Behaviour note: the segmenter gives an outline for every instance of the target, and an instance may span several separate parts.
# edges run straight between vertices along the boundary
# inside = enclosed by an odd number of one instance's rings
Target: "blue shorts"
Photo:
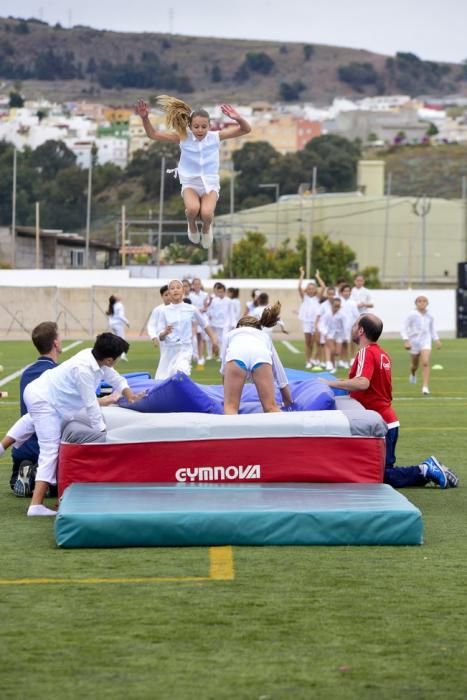
[[[251,371],[251,372],[258,368],[264,364],[266,364],[264,362],[260,362],[256,363],[249,371],[246,365],[242,360],[234,359],[233,361],[242,369],[246,371],[246,372]]]

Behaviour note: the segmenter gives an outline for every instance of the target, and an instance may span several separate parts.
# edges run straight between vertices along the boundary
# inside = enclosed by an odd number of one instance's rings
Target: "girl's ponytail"
[[[190,106],[180,99],[166,95],[160,95],[156,97],[156,102],[161,109],[165,112],[165,119],[167,128],[176,132],[183,141],[187,136],[187,129],[190,124],[192,111]]]

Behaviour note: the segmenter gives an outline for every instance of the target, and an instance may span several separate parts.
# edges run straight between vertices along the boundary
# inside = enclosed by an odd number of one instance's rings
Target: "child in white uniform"
[[[405,348],[410,351],[411,359],[411,363],[409,379],[409,383],[416,384],[416,373],[421,359],[422,369],[422,394],[429,395],[430,356],[433,340],[438,350],[441,346],[441,342],[434,326],[434,319],[427,309],[429,303],[427,297],[423,296],[419,296],[415,300],[416,309],[408,315],[404,322],[401,333],[404,343]]]
[[[331,303],[331,311],[322,316],[320,322],[320,331],[325,339],[325,348],[326,370],[334,373],[336,370],[336,363],[337,359],[340,355],[342,343],[345,336],[345,318],[341,311],[341,300],[338,298],[334,298]]]
[[[309,369],[313,366],[317,366],[319,362],[317,358],[313,358],[313,348],[316,335],[316,319],[319,313],[321,300],[325,290],[325,285],[319,274],[319,270],[316,270],[316,279],[319,283],[319,290],[314,279],[312,280],[303,288],[303,282],[305,274],[304,268],[300,266],[300,274],[298,286],[298,291],[302,302],[299,310],[298,317],[301,322],[304,335],[305,345],[305,367]]]
[[[189,295],[191,302],[200,313],[205,314],[209,301],[209,296],[207,292],[202,289],[202,284],[200,278],[194,278],[192,281],[192,289]],[[205,360],[206,335],[200,326],[196,326],[194,340],[194,354],[197,358],[198,369],[204,368]]]
[[[189,240],[196,244],[200,242],[204,248],[209,248],[213,240],[212,222],[220,188],[219,179],[219,157],[220,141],[241,136],[251,131],[250,124],[230,105],[222,103],[221,108],[224,115],[235,121],[236,125],[229,126],[217,132],[209,131],[210,121],[209,113],[201,109],[193,111],[184,101],[165,95],[157,97],[157,103],[166,112],[166,123],[169,130],[165,132],[154,129],[149,120],[149,112],[147,104],[141,99],[135,104],[135,111],[142,119],[146,134],[151,139],[176,143],[180,145],[181,154],[179,164],[176,170],[182,186],[182,193],[187,219]],[[200,236],[197,224],[197,217],[201,218],[202,227]]]
[[[281,362],[274,347],[271,338],[261,329],[271,327],[276,324],[279,317],[281,305],[278,301],[274,306],[266,308],[259,320],[252,316],[245,316],[240,319],[236,329],[230,331],[226,336],[222,352],[222,361],[221,372],[224,376],[224,414],[237,414],[243,389],[246,379],[250,376],[256,387],[264,412],[280,412],[275,399],[274,379],[279,386],[285,407],[291,407],[292,401],[288,381]]]
[[[213,345],[214,352],[218,353],[217,339],[215,334],[208,324],[207,319],[191,304],[183,302],[183,287],[180,280],[170,280],[168,287],[171,303],[161,309],[157,322],[157,336],[163,349],[156,372],[155,379],[160,380],[168,378],[179,371],[191,375],[191,366],[193,351],[192,337],[193,333],[193,323],[197,323],[210,337]]]
[[[50,484],[56,484],[56,471],[62,424],[76,417],[84,408],[91,428],[102,433],[106,428],[96,394],[97,387],[103,379],[132,403],[144,394],[134,394],[127,384],[127,380],[112,368],[123,352],[127,352],[129,345],[125,340],[111,333],[103,333],[97,337],[94,347],[81,351],[68,360],[49,370],[28,384],[24,392],[24,399],[28,412],[9,430],[0,447],[0,454],[9,446],[16,442],[17,446],[26,440],[34,431],[37,435],[40,450],[34,491],[28,511],[28,516],[55,516],[55,512],[42,505]]]
[[[207,313],[211,326],[217,337],[219,347],[222,347],[224,333],[231,329],[234,325],[232,319],[232,301],[226,294],[226,286],[219,282],[215,284],[214,295],[208,307]]]
[[[110,331],[121,338],[125,339],[125,327],[129,327],[129,322],[125,316],[125,312],[121,297],[112,294],[109,298],[109,305],[106,313],[108,317],[108,322]],[[123,353],[121,357],[124,361],[127,361],[126,353]]]
[[[350,365],[350,351],[352,342],[351,331],[353,325],[360,315],[357,304],[351,298],[351,284],[343,283],[339,290],[339,296],[341,300],[341,313],[343,314],[344,318],[345,333],[341,351],[341,361],[338,362],[338,366],[349,369]]]

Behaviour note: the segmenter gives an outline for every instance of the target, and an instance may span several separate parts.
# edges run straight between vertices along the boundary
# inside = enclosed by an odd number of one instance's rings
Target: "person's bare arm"
[[[301,266],[299,269],[300,274],[299,278],[298,287],[298,291],[301,299],[303,300],[304,296],[304,291],[302,288],[302,284],[304,279],[305,273],[304,267]]]
[[[361,391],[366,390],[370,386],[370,382],[368,378],[362,376],[358,377],[354,377],[351,379],[336,379],[330,380],[322,379],[321,381],[325,382],[330,387],[344,390],[349,391]]]
[[[246,134],[251,131],[251,126],[248,121],[243,118],[230,104],[221,104],[221,111],[228,117],[237,122],[237,124],[225,128],[219,132],[219,139],[222,140],[238,137]]]
[[[180,137],[174,132],[165,132],[155,129],[152,125],[149,119],[149,111],[147,103],[144,100],[140,99],[135,103],[135,112],[139,117],[140,115],[147,137],[153,140],[176,143],[180,143]]]

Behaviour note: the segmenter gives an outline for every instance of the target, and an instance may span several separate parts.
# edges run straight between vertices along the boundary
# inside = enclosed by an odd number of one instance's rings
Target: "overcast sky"
[[[222,2],[191,0],[134,0],[127,2],[116,0],[0,0],[0,16],[35,17],[52,24],[58,22],[65,27],[81,24],[101,29],[138,32],[170,32],[189,35],[305,42],[313,44],[327,44],[366,49],[393,56],[397,51],[409,51],[426,60],[461,62],[467,59],[467,0],[332,0],[289,0],[283,3],[278,0],[237,0]]]

